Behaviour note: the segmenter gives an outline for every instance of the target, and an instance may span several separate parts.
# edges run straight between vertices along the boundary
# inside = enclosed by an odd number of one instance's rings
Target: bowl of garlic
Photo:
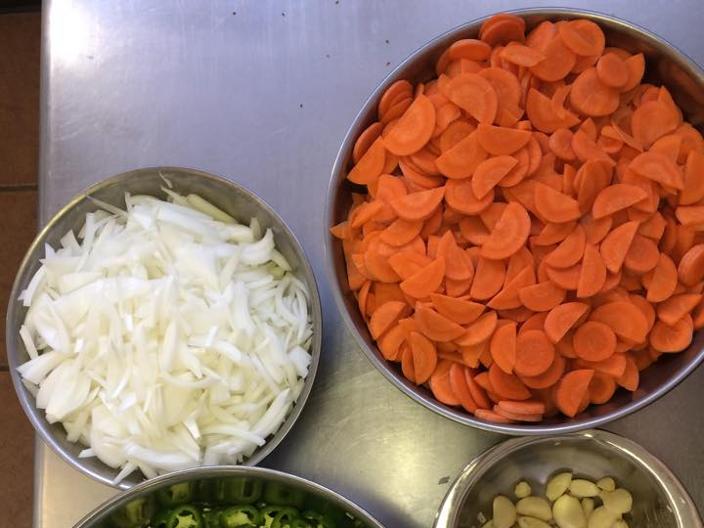
[[[702,528],[702,521],[689,495],[677,478],[661,461],[638,444],[621,436],[601,430],[591,430],[580,433],[508,440],[490,449],[467,465],[452,485],[441,505],[434,524],[435,528],[599,528],[657,527],[662,528]]]

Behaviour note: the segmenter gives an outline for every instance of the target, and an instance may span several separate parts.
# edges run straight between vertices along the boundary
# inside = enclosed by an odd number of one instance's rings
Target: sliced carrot
[[[481,316],[485,309],[483,304],[473,302],[467,299],[451,297],[446,295],[434,293],[430,295],[431,301],[438,312],[447,318],[459,324],[468,324],[474,322]]]
[[[472,180],[472,188],[475,196],[481,200],[503,179],[518,162],[516,158],[508,155],[502,155],[489,158],[479,163],[476,168]]]
[[[574,220],[580,217],[580,212],[578,203],[572,198],[558,191],[547,185],[539,182],[535,184],[535,206],[539,214],[547,220],[551,222],[559,223]]]
[[[549,311],[544,323],[544,330],[547,336],[553,343],[557,343],[562,340],[569,330],[582,319],[589,309],[589,305],[578,302],[568,302],[558,305]]]
[[[697,244],[689,249],[681,258],[677,271],[680,281],[686,286],[693,286],[704,279],[704,244]]]
[[[607,269],[612,273],[616,273],[620,271],[627,254],[639,227],[639,222],[631,221],[620,225],[610,232],[602,242],[600,246],[600,253],[603,261]]]
[[[606,324],[596,321],[587,321],[578,327],[575,332],[573,338],[573,344],[576,355],[580,358],[589,361],[597,362],[605,360],[611,356],[616,350],[616,336],[612,329]]]
[[[434,131],[436,122],[436,111],[431,101],[425,95],[419,95],[414,100],[395,125],[383,139],[383,143],[386,149],[399,156],[408,155],[418,151],[430,140]]]
[[[629,71],[624,59],[620,57],[615,53],[604,53],[599,59],[597,63],[596,70],[600,81],[604,84],[613,88],[621,89],[626,86],[629,80]]]
[[[526,104],[526,114],[537,130],[547,133],[551,133],[561,128],[570,128],[580,122],[579,119],[575,114],[565,110],[564,115],[558,115],[554,110],[551,100],[546,96],[534,88],[530,88],[527,95]]]
[[[549,266],[546,267],[546,272],[549,280],[559,287],[566,290],[577,290],[581,271],[581,264],[576,264],[568,268],[562,269],[553,268]]]
[[[533,236],[529,239],[532,246],[547,246],[559,243],[566,239],[575,230],[576,222],[572,221],[571,222],[557,223],[547,223],[543,228],[538,235]]]
[[[545,55],[539,50],[524,45],[511,43],[511,45],[504,47],[501,51],[501,58],[509,63],[528,68],[532,67],[545,60]]]
[[[474,61],[483,61],[488,59],[491,53],[491,47],[483,41],[475,39],[463,39],[456,41],[448,48],[450,60],[466,59]]]
[[[531,397],[531,393],[517,376],[505,372],[494,363],[489,370],[489,380],[492,387],[498,396],[502,399],[514,400],[518,401],[527,400]]]
[[[385,332],[378,341],[379,349],[386,360],[393,361],[400,361],[401,344],[406,340],[406,334],[403,328],[399,325],[395,325]]]
[[[515,41],[524,42],[525,21],[521,18],[514,15],[506,14],[501,14],[495,15],[482,24],[480,31],[480,39],[491,46]]]
[[[560,36],[568,47],[576,54],[582,56],[600,56],[604,50],[605,46],[605,37],[603,32],[597,24],[587,19],[575,19],[557,25]]]
[[[393,200],[389,203],[393,209],[400,218],[411,221],[425,220],[431,216],[437,207],[442,202],[445,192],[445,187],[432,189],[408,194],[402,197]]]
[[[485,124],[480,124],[477,129],[477,138],[481,146],[490,154],[496,156],[513,154],[525,146],[526,146],[531,137],[531,133],[528,131]]]
[[[476,417],[482,420],[494,423],[505,424],[509,424],[514,421],[496,412],[489,409],[485,409],[479,408],[474,413]]]
[[[453,362],[443,359],[437,361],[437,365],[429,380],[429,386],[435,398],[443,404],[453,406],[460,405],[460,401],[453,393],[450,381],[450,372]]]
[[[486,159],[487,153],[479,143],[476,132],[469,134],[442,153],[435,161],[437,167],[444,176],[451,179],[459,179],[466,178],[472,175],[480,163]]]
[[[492,124],[496,116],[498,105],[498,96],[492,85],[484,78],[475,73],[463,73],[451,79],[448,85],[448,96],[450,100],[465,111],[480,123]]]
[[[473,280],[471,279],[457,281],[447,278],[445,280],[445,289],[448,296],[454,297],[458,297],[464,295],[468,293],[471,287]]]
[[[532,400],[517,401],[509,400],[502,400],[497,405],[501,410],[517,415],[541,415],[545,413],[545,405],[542,401]]]
[[[519,376],[520,380],[528,387],[531,389],[545,389],[553,386],[561,379],[566,367],[566,360],[560,355],[556,353],[553,362],[547,370],[538,376]]]
[[[516,339],[517,327],[515,322],[511,322],[497,328],[493,334],[490,341],[490,352],[495,364],[496,364],[506,373],[512,374],[516,359]]]
[[[409,81],[401,79],[393,83],[386,89],[379,102],[378,109],[378,113],[381,117],[398,101],[412,96],[413,87]]]
[[[622,92],[627,92],[633,89],[641,82],[645,69],[645,61],[643,53],[639,53],[626,58],[624,61],[628,71],[628,80],[626,84],[620,88]]]
[[[672,296],[657,306],[657,318],[669,326],[673,326],[687,314],[691,313],[700,303],[703,297],[701,294],[687,293],[677,294]]]
[[[579,112],[584,115],[591,116],[605,116],[613,113],[619,106],[620,99],[618,90],[603,83],[598,76],[596,68],[590,67],[579,74],[572,84],[569,96],[572,106]]]
[[[391,130],[412,104],[413,100],[412,96],[408,95],[398,99],[392,105],[383,115],[380,115],[380,120],[384,125],[388,125],[390,128],[382,130],[382,137],[386,137],[387,133],[384,132],[390,132]]]
[[[680,124],[680,116],[675,112],[666,104],[658,100],[643,102],[633,113],[631,119],[631,125],[634,138],[647,149],[659,138],[677,129]]]
[[[367,185],[375,182],[381,174],[384,166],[386,151],[382,140],[376,139],[361,157],[349,173],[347,177],[351,182],[358,184]]]
[[[378,122],[374,122],[367,127],[360,135],[357,139],[353,148],[352,155],[353,162],[356,164],[369,149],[370,147],[380,135],[383,127],[382,123]]]
[[[688,313],[673,325],[668,325],[661,321],[656,321],[650,334],[650,344],[656,350],[663,353],[674,353],[683,351],[689,346],[692,340],[694,327],[692,318]]]
[[[606,267],[596,246],[586,243],[577,290],[577,297],[582,298],[589,297],[599,292],[604,285],[606,278]]]
[[[645,199],[647,195],[645,191],[639,187],[627,184],[615,184],[602,189],[597,196],[594,202],[592,210],[592,214],[595,219],[599,219],[629,207]]]
[[[551,151],[559,158],[566,161],[574,160],[576,156],[571,145],[573,137],[573,133],[569,129],[563,128],[559,128],[550,135],[549,144]]]
[[[683,188],[679,196],[679,205],[690,205],[701,201],[704,197],[704,178],[701,177],[704,172],[704,153],[696,150],[691,150],[687,157],[684,172],[684,177]]]
[[[402,317],[408,306],[406,303],[392,301],[379,306],[374,312],[371,317],[369,324],[370,333],[375,340],[379,338],[382,334],[398,321]]]
[[[491,299],[501,288],[504,282],[506,266],[502,260],[491,260],[480,256],[475,272],[475,277],[471,288],[470,295],[473,299],[482,300]]]
[[[674,189],[684,190],[684,184],[683,177],[677,166],[672,160],[662,153],[649,151],[640,154],[630,162],[629,169],[644,177]]]
[[[441,342],[452,341],[465,334],[465,329],[461,326],[450,319],[445,317],[429,307],[417,305],[414,314],[414,319],[420,331],[426,336],[434,341]]]
[[[590,369],[577,369],[569,372],[564,375],[558,384],[555,393],[555,400],[556,404],[562,413],[570,417],[576,416],[582,401],[589,392],[589,386],[594,375],[594,370]]]
[[[616,390],[616,383],[612,377],[600,372],[595,372],[593,377],[589,385],[589,393],[590,403],[597,404],[604,404],[611,400]]]
[[[412,353],[415,379],[414,380],[418,385],[426,382],[434,372],[437,365],[438,358],[436,348],[433,342],[420,333],[415,332],[411,332],[409,338],[409,343]]]
[[[531,222],[528,213],[522,205],[514,202],[507,205],[504,209],[502,213],[487,239],[482,246],[480,253],[481,257],[497,260],[506,259],[520,250],[524,245],[529,235]]]
[[[451,231],[446,231],[439,241],[436,255],[444,257],[446,263],[445,276],[453,280],[471,280],[474,275],[474,268],[470,258],[457,244],[455,237]]]
[[[544,311],[548,311],[561,303],[565,297],[565,290],[557,286],[550,281],[546,281],[530,286],[526,286],[519,291],[519,297],[523,305],[531,310],[539,312]]]
[[[399,218],[383,230],[380,236],[381,240],[392,246],[401,246],[409,243],[416,237],[418,236],[423,226],[423,220],[411,221]]]
[[[498,310],[518,309],[522,306],[519,296],[521,289],[527,286],[535,284],[535,275],[532,266],[522,268],[516,275],[509,280],[507,275],[504,287],[487,303],[488,307]]]
[[[601,322],[609,326],[616,334],[620,338],[636,343],[640,343],[645,340],[648,329],[648,324],[646,318],[638,307],[631,302],[625,301],[616,301],[603,304],[595,308],[590,315],[590,319],[596,321]]]
[[[445,258],[439,257],[432,262],[401,282],[400,285],[401,289],[405,294],[417,299],[422,299],[437,291],[441,284],[444,277],[445,269]]]
[[[451,388],[453,394],[467,412],[473,413],[479,408],[473,397],[468,385],[465,373],[467,369],[463,366],[457,363],[453,363],[450,368],[449,373],[450,388]]]
[[[553,343],[549,340],[544,331],[540,330],[528,330],[519,334],[517,338],[514,369],[516,373],[522,376],[537,376],[547,371],[552,364],[555,357],[555,351]]]
[[[652,273],[652,277],[647,287],[647,293],[646,300],[652,303],[658,303],[669,299],[674,293],[678,283],[678,271],[676,266],[670,257],[663,253],[660,253],[658,262]]]
[[[455,340],[456,344],[463,347],[475,346],[488,340],[496,329],[498,319],[495,311],[490,311],[481,316],[474,322],[469,325],[461,336]]]
[[[654,269],[658,263],[659,253],[657,246],[653,241],[637,233],[634,237],[624,260],[624,267],[628,270],[634,273],[642,274]]]
[[[574,67],[576,62],[576,54],[569,48],[565,44],[562,38],[558,35],[554,33],[545,44],[537,47],[543,52],[545,59],[532,67],[529,71],[538,78],[547,82],[553,82],[558,81],[566,77]]]
[[[396,253],[388,258],[388,263],[400,278],[404,280],[410,277],[431,263],[432,259],[423,254],[410,251],[401,251]]]
[[[635,362],[629,354],[625,355],[626,363],[626,367],[622,376],[619,377],[616,381],[618,385],[632,392],[636,391],[639,385],[640,378],[639,371]]]
[[[580,261],[584,253],[586,242],[586,237],[585,232],[581,225],[577,225],[570,235],[565,238],[558,246],[545,257],[544,262],[552,268],[568,268],[574,265]]]

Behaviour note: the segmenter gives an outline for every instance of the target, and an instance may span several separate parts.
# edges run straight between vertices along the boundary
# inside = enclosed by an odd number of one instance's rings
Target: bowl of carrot
[[[499,14],[458,27],[438,37],[409,56],[369,97],[346,135],[333,168],[326,211],[326,259],[337,304],[365,355],[389,381],[422,405],[460,423],[509,434],[538,434],[575,431],[600,425],[626,415],[658,399],[685,378],[704,358],[701,333],[694,333],[704,325],[704,143],[701,133],[704,71],[663,39],[630,23],[601,14],[566,9],[528,10]]]

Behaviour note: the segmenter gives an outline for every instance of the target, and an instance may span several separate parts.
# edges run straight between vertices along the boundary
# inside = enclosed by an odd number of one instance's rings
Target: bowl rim
[[[681,482],[664,462],[635,441],[614,433],[598,429],[555,435],[527,436],[508,439],[491,447],[470,461],[459,473],[442,500],[434,521],[433,528],[450,528],[455,526],[460,507],[472,487],[477,485],[484,474],[496,463],[511,453],[537,444],[546,443],[567,442],[580,439],[596,442],[618,453],[620,457],[627,458],[642,470],[653,477],[667,498],[668,503],[677,519],[679,528],[702,528],[703,524],[698,510],[691,497]]]
[[[218,175],[195,168],[176,166],[153,166],[138,168],[116,174],[94,183],[73,195],[58,211],[54,213],[37,234],[26,252],[16,273],[10,294],[5,321],[8,368],[15,392],[25,414],[45,444],[49,446],[57,456],[78,471],[103,484],[122,490],[127,490],[141,484],[132,484],[124,480],[116,484],[107,473],[108,469],[116,475],[118,471],[103,463],[104,471],[95,470],[83,464],[82,460],[70,454],[55,439],[55,435],[50,430],[43,411],[36,407],[35,399],[24,385],[17,369],[19,365],[19,351],[12,341],[11,317],[17,308],[21,279],[32,262],[30,257],[45,239],[62,217],[69,213],[79,203],[101,189],[138,175],[156,173],[168,178],[169,172],[183,173],[228,187],[243,195],[280,224],[283,229],[283,235],[288,239],[300,261],[299,275],[309,289],[311,320],[313,331],[310,353],[311,363],[301,391],[286,419],[268,441],[240,464],[232,467],[246,466],[252,467],[259,463],[274,450],[287,435],[301,414],[311,392],[319,366],[322,349],[323,316],[318,284],[308,257],[302,245],[286,221],[264,200],[255,193],[239,183]],[[145,476],[144,481],[152,481]]]
[[[598,416],[556,424],[542,425],[499,424],[480,420],[466,412],[443,405],[431,397],[421,394],[389,367],[357,329],[345,303],[345,292],[336,274],[335,255],[337,242],[328,230],[336,223],[335,212],[337,189],[342,182],[358,129],[388,86],[399,77],[423,53],[459,38],[475,30],[486,20],[497,13],[492,13],[456,26],[432,38],[406,56],[374,89],[364,102],[352,121],[344,136],[333,165],[327,191],[322,234],[326,272],[338,310],[360,349],[373,366],[393,385],[407,396],[424,407],[457,423],[487,431],[511,435],[539,435],[575,432],[600,426],[633,413],[649,405],[669,392],[693,372],[704,360],[704,347],[668,381],[646,396]],[[535,7],[501,11],[523,17],[534,16],[544,16],[548,18],[587,18],[598,23],[605,23],[619,30],[637,34],[641,38],[660,47],[671,48],[676,61],[704,85],[704,69],[680,49],[665,39],[638,24],[594,10],[556,7]]]
[[[249,477],[266,478],[281,482],[300,486],[306,491],[320,494],[338,505],[342,506],[369,525],[370,528],[383,528],[382,524],[363,508],[332,489],[302,477],[289,473],[268,468],[253,466],[237,466],[219,465],[195,467],[176,471],[146,480],[124,492],[117,494],[86,514],[73,528],[89,528],[96,518],[108,510],[118,507],[128,502],[132,499],[155,490],[165,484],[181,482],[186,479],[193,479],[227,477]]]

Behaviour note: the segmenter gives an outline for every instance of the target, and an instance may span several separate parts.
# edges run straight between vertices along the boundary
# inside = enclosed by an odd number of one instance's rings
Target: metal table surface
[[[432,37],[460,23],[499,10],[533,6],[582,6],[627,18],[667,38],[699,62],[704,64],[704,45],[698,16],[701,0],[573,0],[472,2],[467,0],[357,0],[138,0],[53,0],[44,3],[40,193],[40,216],[43,223],[75,192],[104,177],[136,167],[160,165],[193,166],[237,180],[262,196],[282,215],[303,242],[319,281],[325,316],[324,351],[314,391],[297,425],[264,464],[315,480],[359,503],[389,527],[430,527],[437,508],[452,479],[471,458],[502,438],[496,435],[463,427],[423,409],[390,385],[364,359],[336,311],[322,263],[322,209],[332,163],[346,129],[369,92],[406,55]],[[701,406],[704,369],[700,369],[675,390],[654,405],[608,427],[638,441],[669,464],[704,511],[704,451],[701,446],[704,418]],[[72,470],[37,441],[34,526],[66,528],[115,492]]]

